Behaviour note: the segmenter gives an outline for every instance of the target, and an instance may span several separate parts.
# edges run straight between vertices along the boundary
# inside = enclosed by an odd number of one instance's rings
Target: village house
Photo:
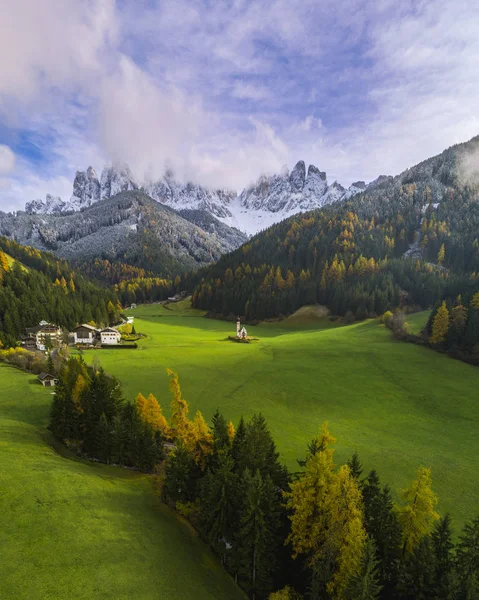
[[[52,387],[56,385],[58,381],[56,377],[53,375],[46,373],[43,372],[39,374],[37,378],[44,387]]]
[[[62,329],[56,325],[43,320],[38,325],[29,328],[25,328],[25,334],[22,338],[22,345],[24,345],[26,349],[45,351],[50,344],[52,347],[60,344],[62,337]]]
[[[98,330],[94,327],[86,324],[81,324],[73,329],[72,333],[74,340],[74,344],[93,345],[95,340],[97,337]]]
[[[113,345],[120,343],[121,337],[121,333],[114,328],[108,327],[100,331],[100,338],[102,344]]]

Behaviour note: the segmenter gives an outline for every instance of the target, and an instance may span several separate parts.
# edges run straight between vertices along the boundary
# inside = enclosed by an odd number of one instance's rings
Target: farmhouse
[[[120,332],[113,328],[109,327],[100,331],[100,335],[101,343],[111,345],[117,344],[121,341],[121,336]]]
[[[61,341],[62,330],[59,326],[49,323],[46,321],[41,321],[38,325],[25,329],[25,334],[22,338],[22,344],[28,349],[44,351],[47,349],[48,342],[49,340],[52,346],[58,346]]]
[[[56,385],[58,380],[55,376],[47,373],[43,372],[39,374],[37,378],[44,387],[52,387]]]
[[[72,334],[74,339],[74,343],[76,344],[93,345],[97,335],[98,330],[96,328],[86,324],[83,324],[78,326],[73,330]]]

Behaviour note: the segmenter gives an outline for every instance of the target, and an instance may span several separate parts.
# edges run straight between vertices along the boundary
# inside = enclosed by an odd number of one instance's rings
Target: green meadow
[[[177,371],[192,414],[199,409],[209,421],[217,407],[233,422],[261,411],[266,417],[283,458],[290,469],[296,469],[296,459],[304,457],[306,445],[326,419],[337,440],[336,463],[343,463],[357,450],[366,470],[375,468],[394,491],[407,485],[419,465],[432,467],[434,487],[440,498],[439,511],[452,513],[456,531],[477,512],[479,493],[478,467],[479,369],[427,349],[393,340],[389,331],[374,320],[343,327],[304,311],[294,318],[247,328],[259,341],[243,345],[226,340],[235,330],[235,324],[207,319],[184,302],[166,307],[157,304],[133,309],[136,330],[145,334],[137,350],[93,350],[82,353],[88,362],[96,355],[105,369],[121,379],[126,398],[133,399],[138,392],[155,394],[169,417],[168,367]],[[79,460],[53,445],[46,427],[52,392],[39,386],[34,377],[0,364],[0,598],[8,600],[51,599],[216,599],[244,597],[195,533],[153,495],[150,476]],[[411,315],[411,326],[420,329],[428,314]]]
[[[425,348],[393,340],[390,332],[374,320],[342,327],[326,319],[305,318],[304,314],[281,322],[264,324],[248,328],[248,333],[259,338],[258,342],[239,344],[226,340],[235,330],[235,324],[208,319],[183,302],[178,304],[141,306],[127,313],[135,316],[135,329],[147,335],[134,351],[101,350],[84,352],[87,361],[97,354],[103,367],[121,380],[127,398],[133,399],[138,392],[155,394],[168,418],[170,399],[166,366],[178,372],[184,396],[188,400],[192,414],[199,409],[209,421],[217,407],[236,424],[242,415],[247,418],[260,410],[266,417],[284,461],[291,470],[297,467],[296,459],[304,457],[306,445],[326,420],[337,439],[336,462],[343,463],[357,450],[366,470],[375,468],[383,481],[395,491],[404,487],[414,478],[418,465],[432,467],[434,487],[440,498],[439,511],[452,513],[457,529],[478,511],[479,481],[477,474],[479,466],[479,369]],[[408,318],[414,330],[419,330],[427,318],[427,313],[419,313]]]
[[[0,599],[5,600],[129,600],[133,598],[153,600],[244,598],[240,592],[207,548],[187,525],[183,523],[153,496],[150,477],[122,469],[81,461],[55,451],[45,428],[51,399],[50,391],[41,387],[33,377],[0,364]]]

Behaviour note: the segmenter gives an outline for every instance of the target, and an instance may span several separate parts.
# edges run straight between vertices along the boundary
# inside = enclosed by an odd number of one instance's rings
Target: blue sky
[[[302,159],[328,172],[328,181],[338,180],[345,186],[358,179],[370,180],[381,174],[395,174],[429,156],[479,133],[479,77],[479,5],[458,0],[405,1],[399,2],[278,0],[248,1],[60,0],[0,0],[0,210],[20,209],[26,201],[51,193],[68,199],[75,171],[92,165],[99,172],[106,162],[126,161],[140,181],[158,177],[170,166],[178,176],[211,186],[240,189],[264,173],[273,173]]]

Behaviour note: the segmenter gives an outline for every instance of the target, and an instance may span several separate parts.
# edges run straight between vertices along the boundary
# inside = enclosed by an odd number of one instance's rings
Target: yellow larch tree
[[[361,492],[356,478],[352,476],[349,466],[343,465],[339,470],[332,483],[329,500],[329,515],[327,531],[323,534],[324,543],[318,552],[316,560],[323,558],[327,560],[332,556],[336,558],[336,569],[332,578],[327,585],[327,589],[333,598],[342,599],[351,577],[359,571],[367,535],[363,523],[363,501]]]
[[[167,367],[167,373],[170,377],[169,388],[172,394],[171,409],[171,419],[172,435],[181,439],[188,448],[191,435],[192,425],[188,418],[189,407],[187,401],[183,398],[179,382],[178,375]]]
[[[195,459],[195,462],[200,465],[203,470],[205,467],[206,461],[206,457],[213,453],[213,436],[210,428],[205,421],[202,413],[198,410],[195,415],[191,428],[190,438],[191,440],[190,444],[193,446],[191,449]]]
[[[430,339],[431,343],[440,343],[445,341],[446,337],[449,327],[449,312],[446,305],[445,301],[443,301],[436,314],[434,318],[432,326],[432,330]]]
[[[135,399],[135,403],[138,413],[141,417],[142,419],[146,420],[146,399],[143,395],[142,393],[138,393],[138,394]]]
[[[232,422],[233,421],[229,421],[227,426],[227,430],[228,436],[230,443],[232,443],[235,435],[235,428]]]
[[[431,531],[434,523],[439,517],[435,509],[438,502],[438,498],[432,489],[431,469],[420,467],[417,472],[417,477],[407,489],[403,490],[401,495],[406,504],[398,510],[398,514],[399,520],[402,526],[403,536],[403,554],[407,554],[413,551],[417,546],[423,537]]]
[[[438,265],[442,265],[443,262],[445,257],[445,248],[444,243],[443,243],[440,248],[437,255],[437,261]]]
[[[329,442],[332,438],[324,425],[323,429],[318,446],[319,450],[308,458],[303,475],[295,481],[290,484],[290,491],[285,494],[286,500],[286,505],[290,511],[291,530],[287,541],[292,544],[294,557],[312,551],[320,540],[320,532],[326,528],[327,508],[327,502],[334,476],[333,450],[328,448]]]

